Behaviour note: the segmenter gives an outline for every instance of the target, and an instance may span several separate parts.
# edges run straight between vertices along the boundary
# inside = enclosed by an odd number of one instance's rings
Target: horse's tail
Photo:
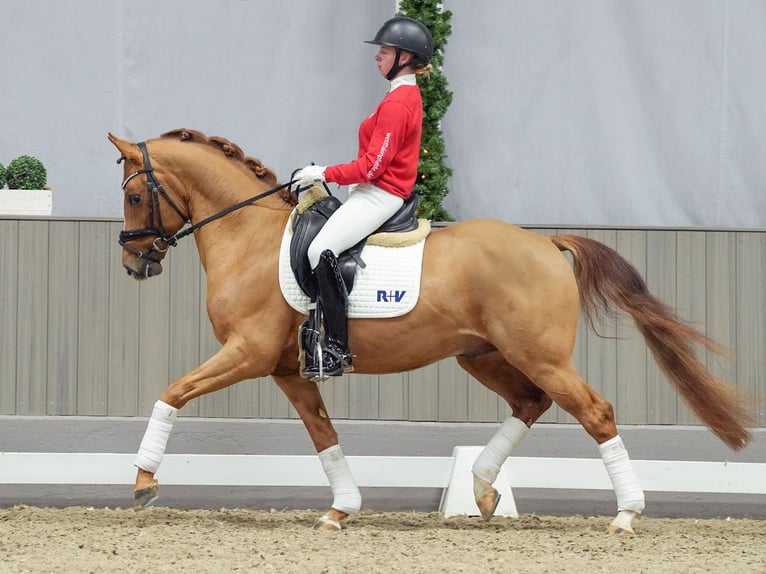
[[[734,450],[741,450],[752,438],[746,427],[755,425],[752,417],[738,399],[732,386],[715,378],[698,359],[691,343],[697,343],[718,354],[726,354],[724,349],[681,319],[668,307],[651,294],[639,272],[615,250],[595,240],[579,236],[562,235],[550,237],[551,241],[561,250],[571,252],[574,262],[574,271],[579,289],[582,307],[587,319],[592,327],[603,311],[615,313],[615,305],[632,317],[661,369],[696,415],[724,442]]]

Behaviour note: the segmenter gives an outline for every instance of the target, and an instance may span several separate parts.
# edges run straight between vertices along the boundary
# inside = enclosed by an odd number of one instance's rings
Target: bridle
[[[139,258],[156,262],[161,254],[165,253],[170,247],[176,244],[177,237],[169,235],[165,229],[162,219],[160,200],[160,194],[180,217],[184,224],[189,223],[189,218],[178,206],[157,180],[148,153],[145,142],[141,142],[137,144],[142,153],[143,159],[143,167],[127,176],[121,186],[124,193],[128,184],[132,179],[142,174],[146,174],[148,195],[149,227],[131,230],[122,230],[119,235],[119,243],[122,248]],[[156,237],[148,250],[140,251],[127,243],[149,236]]]
[[[222,210],[194,224],[187,227],[172,235],[167,233],[163,224],[161,213],[160,196],[167,202],[183,221],[183,226],[191,222],[189,216],[175,203],[156,178],[148,153],[145,142],[141,142],[137,144],[142,153],[143,159],[143,167],[127,176],[122,183],[121,187],[124,193],[129,182],[134,178],[142,174],[146,174],[147,183],[149,214],[149,227],[131,230],[124,230],[120,232],[118,241],[121,247],[136,257],[156,263],[169,248],[175,246],[179,240],[205,225],[230,213],[293,185],[294,181],[287,182]],[[133,247],[127,243],[145,237],[155,237],[150,248],[142,251]],[[310,187],[297,188],[294,193],[300,193]]]

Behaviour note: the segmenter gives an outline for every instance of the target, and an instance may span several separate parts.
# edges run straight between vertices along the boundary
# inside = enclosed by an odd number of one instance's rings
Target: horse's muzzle
[[[123,265],[127,272],[127,274],[137,280],[143,280],[162,274],[162,266],[160,263],[143,259],[133,258],[123,264]]]

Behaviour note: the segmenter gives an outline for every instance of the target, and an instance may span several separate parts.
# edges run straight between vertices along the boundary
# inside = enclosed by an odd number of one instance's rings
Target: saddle
[[[307,256],[308,247],[332,214],[343,204],[337,197],[330,195],[317,200],[302,209],[300,203],[294,214],[292,224],[292,237],[290,247],[290,265],[300,288],[312,301],[316,300],[318,289]],[[418,196],[413,193],[396,213],[379,227],[372,235],[380,233],[389,233],[410,232],[418,229],[419,223],[417,216]],[[368,239],[366,238],[337,256],[338,263],[348,294],[352,291],[357,268],[366,266],[361,257],[362,251]]]

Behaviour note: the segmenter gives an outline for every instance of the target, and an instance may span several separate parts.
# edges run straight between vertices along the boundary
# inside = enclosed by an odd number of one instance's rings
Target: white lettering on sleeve
[[[379,168],[385,154],[389,146],[391,132],[387,132],[378,154],[377,155],[376,160],[367,174],[368,180],[372,180],[376,171]]]

